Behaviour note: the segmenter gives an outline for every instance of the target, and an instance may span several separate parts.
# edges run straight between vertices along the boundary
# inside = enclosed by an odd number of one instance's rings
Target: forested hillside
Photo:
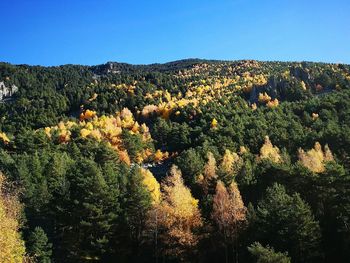
[[[142,65],[109,62],[98,66],[67,65],[54,67],[0,64],[0,262],[252,262],[348,262],[350,255],[350,65],[303,62],[216,61],[189,59],[162,64]]]

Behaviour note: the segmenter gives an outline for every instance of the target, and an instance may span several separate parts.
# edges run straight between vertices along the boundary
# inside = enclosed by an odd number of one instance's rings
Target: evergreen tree
[[[50,263],[51,261],[52,250],[52,245],[53,244],[49,243],[48,238],[44,230],[40,227],[35,227],[34,229],[29,236],[27,244],[28,252],[35,261],[35,262],[42,263]]]
[[[281,185],[275,183],[273,186],[267,189],[265,198],[259,202],[256,211],[256,220],[255,225],[257,226],[256,233],[257,240],[271,245],[275,248],[281,251],[288,251],[294,263],[295,262],[318,262],[322,259],[321,240],[321,233],[319,224],[315,219],[309,206],[300,198],[299,194],[287,195],[285,188]]]
[[[123,205],[124,207],[123,211],[125,219],[125,226],[127,226],[128,231],[126,231],[129,237],[130,246],[128,249],[130,253],[130,258],[137,258],[140,252],[140,249],[145,242],[145,235],[146,223],[147,215],[151,207],[152,200],[151,193],[143,182],[144,178],[141,173],[140,169],[137,168],[132,170],[129,180],[126,187],[126,193],[125,197],[126,203]]]
[[[258,242],[254,242],[250,247],[249,245],[248,250],[255,259],[255,261],[253,262],[260,263],[291,263],[291,259],[288,257],[288,253],[275,252],[274,249],[268,246],[264,247]]]

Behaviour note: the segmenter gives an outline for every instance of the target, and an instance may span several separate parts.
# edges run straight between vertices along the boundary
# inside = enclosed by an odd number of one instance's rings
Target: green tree
[[[188,149],[181,153],[181,154],[176,160],[176,162],[180,170],[182,171],[185,182],[189,185],[194,186],[197,180],[199,175],[202,173],[204,166],[204,161],[199,152],[192,148]]]
[[[114,170],[116,167],[107,174],[92,160],[84,158],[80,158],[76,160],[76,165],[71,169],[69,174],[70,184],[70,191],[69,204],[66,205],[68,217],[64,218],[65,222],[65,227],[71,231],[66,231],[63,238],[64,248],[68,249],[67,253],[70,258],[77,260],[81,260],[84,258],[90,258],[96,260],[100,260],[104,255],[109,254],[114,250],[110,243],[115,231],[115,226],[120,213],[120,186],[118,180],[119,175],[118,171]]]
[[[151,197],[150,193],[147,188],[143,183],[144,179],[139,168],[136,168],[131,170],[130,178],[127,183],[126,188],[126,194],[124,198],[126,200],[123,211],[125,223],[128,229],[127,233],[130,245],[129,250],[131,254],[129,256],[132,258],[137,258],[142,251],[140,251],[142,246],[147,241],[145,236],[146,224],[147,215],[151,207]]]
[[[35,227],[34,229],[29,236],[27,244],[28,251],[30,255],[34,258],[35,262],[42,263],[50,263],[51,261],[52,249],[52,245],[49,241],[47,236],[44,230],[40,227]]]
[[[256,263],[291,263],[291,259],[288,257],[288,253],[274,252],[276,251],[272,248],[268,246],[264,247],[258,242],[254,243],[248,247],[248,250],[254,258]]]
[[[281,185],[275,183],[273,186],[267,189],[265,198],[259,202],[256,211],[256,221],[255,223],[257,227],[256,232],[258,240],[271,245],[275,248],[281,251],[288,251],[294,262],[318,262],[322,257],[322,253],[320,245],[321,239],[321,233],[319,223],[315,220],[310,207],[300,197],[297,193],[291,196],[287,194],[285,188]]]

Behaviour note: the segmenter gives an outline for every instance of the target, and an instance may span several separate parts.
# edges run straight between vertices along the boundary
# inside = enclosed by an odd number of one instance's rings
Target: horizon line
[[[115,61],[109,60],[103,63],[91,64],[68,63],[53,65],[36,64],[22,63],[15,63],[7,61],[0,61],[0,63],[11,64],[9,65],[20,66],[43,67],[59,67],[72,65],[77,66],[85,66],[90,67],[104,65],[110,63],[125,64],[133,66],[142,66],[163,65],[178,62],[185,61],[198,60],[204,62],[221,62],[226,63],[244,61],[253,61],[265,63],[305,63],[303,62],[310,63],[333,64],[350,65],[350,63],[340,62],[327,62],[323,61],[301,60],[272,60],[246,59],[231,59],[233,60],[225,59],[218,59],[196,58],[183,58],[181,59],[177,59],[164,62],[140,63],[134,63],[119,61]]]

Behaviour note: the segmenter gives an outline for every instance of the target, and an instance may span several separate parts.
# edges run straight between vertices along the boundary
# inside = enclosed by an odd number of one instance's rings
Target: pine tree
[[[178,165],[181,170],[186,184],[191,186],[195,185],[199,175],[202,173],[204,165],[204,161],[199,152],[192,148],[189,149],[184,151],[180,154],[180,155],[176,160],[176,164]]]
[[[43,263],[49,263],[51,262],[52,248],[52,244],[48,242],[48,238],[44,230],[40,227],[35,227],[33,231],[31,233],[28,239],[28,243],[27,245],[28,251],[33,259],[36,261],[34,262]]]
[[[281,185],[275,183],[273,186],[267,189],[265,198],[259,202],[256,212],[256,221],[255,223],[258,227],[256,232],[257,236],[257,240],[262,241],[271,245],[275,248],[281,251],[288,251],[294,262],[319,262],[322,253],[320,246],[321,236],[320,227],[318,223],[315,219],[309,206],[300,198],[299,194],[287,195],[285,188]]]
[[[144,183],[144,177],[142,174],[141,169],[136,168],[131,171],[131,175],[126,186],[126,193],[125,197],[126,203],[122,206],[124,206],[123,212],[125,219],[125,225],[128,230],[127,232],[130,240],[129,241],[131,245],[129,249],[131,253],[130,258],[139,256],[141,246],[144,241],[144,236],[146,225],[147,215],[151,208],[152,202],[154,197],[155,198]]]
[[[68,176],[70,183],[70,194],[65,213],[70,216],[62,217],[61,228],[66,229],[70,229],[70,231],[63,231],[62,246],[65,250],[61,252],[64,256],[76,261],[78,261],[82,258],[89,258],[99,260],[116,249],[110,245],[116,232],[121,230],[117,229],[117,220],[120,215],[120,192],[123,187],[120,181],[118,168],[115,163],[110,161],[106,162],[102,168],[93,161],[86,158],[79,158],[76,162],[75,166],[70,170]]]
[[[268,246],[264,247],[258,242],[256,242],[252,244],[252,245],[248,247],[248,251],[253,255],[256,261],[254,262],[259,263],[291,263],[291,259],[288,257],[288,253],[274,252],[276,251],[272,248]]]

